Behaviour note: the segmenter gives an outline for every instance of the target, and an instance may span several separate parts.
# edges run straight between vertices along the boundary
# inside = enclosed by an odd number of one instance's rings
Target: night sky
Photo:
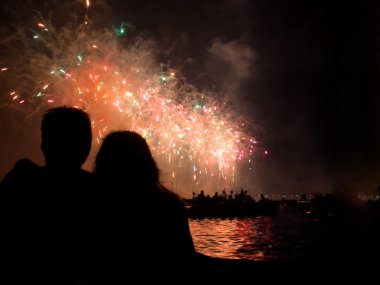
[[[157,57],[162,63],[178,70],[193,84],[200,89],[212,89],[222,94],[227,92],[232,95],[231,102],[237,110],[252,122],[252,132],[261,140],[260,151],[269,150],[269,156],[258,155],[254,175],[256,191],[272,193],[350,190],[374,192],[380,183],[380,151],[379,78],[380,3],[374,0],[332,1],[305,1],[299,0],[281,1],[217,0],[213,1],[167,0],[153,1],[111,0],[103,2],[93,0],[89,15],[98,25],[117,26],[124,21],[135,27],[128,36],[153,38],[157,44]],[[82,18],[84,11],[83,1],[1,1],[1,25],[0,34],[3,39],[12,32],[12,23],[26,20],[34,8],[47,16],[49,11],[56,26],[64,25],[69,15],[76,14]],[[0,173],[1,178],[19,157],[27,156],[42,163],[38,140],[39,134],[27,130],[15,132],[14,120],[16,116],[3,102],[0,111],[1,158]],[[0,63],[4,55],[2,50]]]

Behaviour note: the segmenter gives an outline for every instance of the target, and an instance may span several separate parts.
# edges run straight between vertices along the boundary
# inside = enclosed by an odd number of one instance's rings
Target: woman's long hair
[[[108,182],[113,183],[124,182],[131,185],[160,188],[162,190],[167,190],[160,184],[159,177],[159,170],[145,139],[137,133],[129,131],[115,131],[107,135],[102,144],[96,158],[94,172],[102,179],[108,180]]]

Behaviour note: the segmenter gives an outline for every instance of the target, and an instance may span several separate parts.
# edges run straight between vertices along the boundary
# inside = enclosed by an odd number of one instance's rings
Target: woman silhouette
[[[126,267],[130,269],[128,273],[138,272],[141,268],[167,278],[184,270],[190,270],[189,265],[196,254],[184,205],[178,196],[168,190],[159,181],[159,170],[152,155],[145,139],[136,133],[128,131],[117,131],[109,134],[104,140],[97,155],[94,170],[102,190],[102,200],[103,210],[100,216],[103,239],[102,244],[102,260],[106,260],[104,268],[124,274]],[[124,266],[119,260],[128,260]],[[113,264],[110,260],[118,261]]]

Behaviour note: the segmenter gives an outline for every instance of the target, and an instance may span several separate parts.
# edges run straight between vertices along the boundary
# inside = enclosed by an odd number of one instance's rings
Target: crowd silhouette
[[[231,190],[228,195],[224,189],[221,195],[216,191],[212,197],[209,195],[205,195],[203,190],[197,195],[193,191],[193,197],[190,201],[191,206],[188,212],[189,217],[194,218],[232,218],[236,217],[240,218],[247,217],[252,217],[260,215],[270,216],[277,215],[279,210],[279,203],[268,198],[261,194],[260,198],[257,202],[251,195],[249,195],[247,190],[240,189],[240,192],[236,192],[234,196]]]

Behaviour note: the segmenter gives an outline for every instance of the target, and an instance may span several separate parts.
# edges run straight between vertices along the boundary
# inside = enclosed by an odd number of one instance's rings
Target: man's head
[[[45,157],[46,165],[59,168],[70,169],[76,169],[81,167],[87,158],[91,148],[92,134],[90,118],[86,112],[75,108],[65,107],[58,107],[49,110],[43,117],[41,128],[42,139],[41,148]]]

